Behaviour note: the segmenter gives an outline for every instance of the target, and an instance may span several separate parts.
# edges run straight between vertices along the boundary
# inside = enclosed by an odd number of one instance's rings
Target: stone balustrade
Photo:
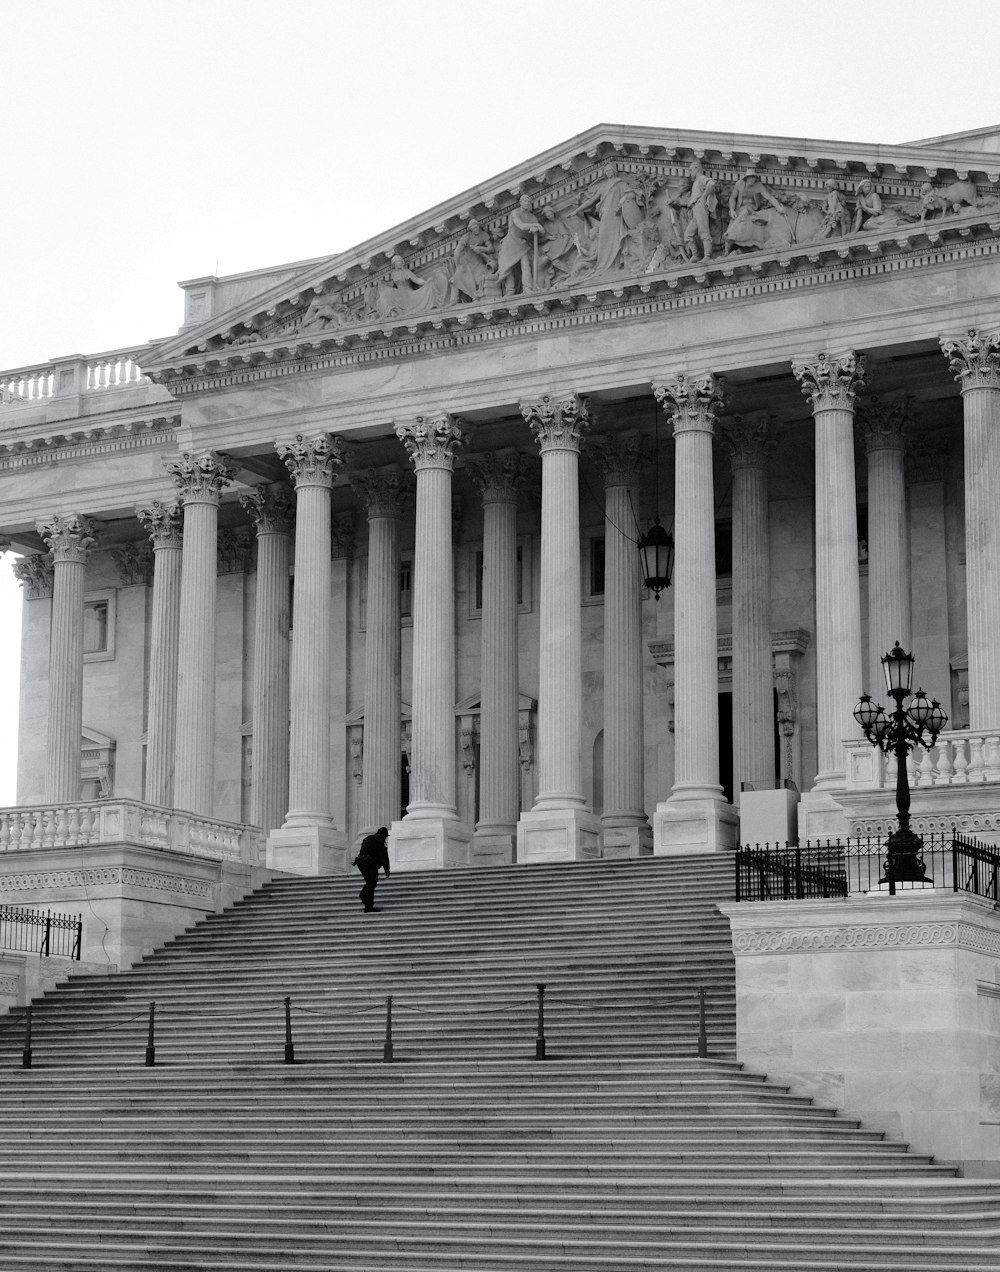
[[[265,834],[257,827],[208,818],[126,799],[112,799],[89,802],[0,808],[0,853],[19,850],[68,847],[73,848],[99,844],[126,843],[182,853],[215,861],[241,862],[255,866],[263,861]]]
[[[940,734],[936,745],[930,749],[918,748],[907,758],[908,772],[911,789],[947,787],[961,787],[1000,783],[1000,727],[988,730],[952,730]],[[865,741],[853,739],[844,742],[847,758],[847,789],[851,791],[872,790],[894,790],[896,783],[896,762],[894,757],[884,755]]]
[[[0,408],[34,403],[68,394],[98,393],[133,387],[149,380],[141,371],[138,358],[145,345],[81,357],[59,359],[32,366],[0,371]]]

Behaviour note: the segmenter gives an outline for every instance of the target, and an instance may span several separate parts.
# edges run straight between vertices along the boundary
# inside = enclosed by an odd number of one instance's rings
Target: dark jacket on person
[[[363,870],[365,864],[370,863],[374,868],[375,874],[381,867],[387,876],[391,873],[386,838],[376,833],[366,836],[363,840],[358,854],[357,863]]]

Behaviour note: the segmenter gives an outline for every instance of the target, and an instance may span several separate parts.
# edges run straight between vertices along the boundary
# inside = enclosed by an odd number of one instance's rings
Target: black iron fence
[[[940,889],[964,892],[991,900],[1000,909],[1000,849],[953,833],[938,832],[922,834],[914,879],[895,877],[892,882],[886,837],[849,838],[807,842],[799,847],[773,844],[740,847],[735,854],[735,895],[737,901],[771,901],[837,898],[879,890],[901,894],[930,885]]]
[[[62,956],[80,961],[82,941],[82,916],[67,916],[0,904],[0,949],[19,952],[36,952],[43,956]]]

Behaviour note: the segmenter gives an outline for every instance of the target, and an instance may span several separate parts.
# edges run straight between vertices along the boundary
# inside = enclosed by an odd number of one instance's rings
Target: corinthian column
[[[82,729],[83,641],[83,607],[85,564],[89,550],[96,541],[89,520],[76,514],[54,516],[37,524],[37,529],[52,554],[54,575],[49,660],[49,694],[46,787],[46,802],[51,803],[70,803],[80,800],[80,773]]]
[[[590,423],[589,402],[573,394],[559,401],[544,395],[538,402],[522,402],[519,406],[540,448],[542,464],[539,685],[538,702],[538,762],[539,790],[532,811],[522,814],[518,826],[518,861],[527,862],[591,858],[599,855],[599,821],[585,805],[582,787],[580,744],[582,709],[581,664],[581,609],[579,490],[579,457],[581,436]]]
[[[351,483],[366,505],[368,525],[368,562],[366,611],[364,747],[359,836],[365,836],[398,818],[401,802],[401,737],[399,523],[402,476],[397,469],[372,469],[352,475]]]
[[[269,832],[281,826],[288,806],[289,744],[289,668],[290,598],[289,577],[294,507],[289,489],[281,484],[258,486],[239,500],[255,526],[257,540],[257,562],[254,625],[254,659],[252,689],[252,772],[249,821]]]
[[[792,362],[792,369],[812,407],[815,421],[816,581],[816,630],[818,771],[813,791],[805,802],[808,812],[825,810],[839,817],[840,807],[827,792],[843,789],[845,782],[844,740],[859,734],[853,713],[863,685],[854,450],[854,395],[863,385],[865,359],[850,351],[835,360],[820,352],[812,362]]]
[[[857,413],[862,426],[868,464],[868,561],[869,633],[866,688],[880,697],[885,685],[880,658],[898,641],[906,651],[911,648],[910,593],[910,564],[908,548],[904,462],[904,429],[912,418],[908,400],[904,395],[887,401],[874,397],[857,400]]]
[[[942,349],[961,388],[964,413],[965,529],[969,686],[969,727],[976,730],[995,729],[1000,723],[1000,665],[996,653],[997,634],[1000,630],[1000,523],[996,512],[997,492],[1000,487],[1000,331],[981,333],[971,329],[964,337],[941,340]]]
[[[182,513],[179,503],[154,502],[135,508],[136,515],[152,541],[154,557],[150,647],[146,761],[144,798],[147,803],[163,807],[172,807],[173,793],[181,578],[182,574]]]
[[[517,598],[517,491],[524,472],[524,457],[514,449],[467,458],[465,466],[482,495],[484,516],[480,728],[480,812],[473,843],[474,860],[479,864],[508,864],[515,860],[516,830],[519,808]]]
[[[452,475],[455,451],[465,437],[456,420],[446,413],[435,417],[418,417],[412,424],[398,425],[395,432],[410,456],[416,475],[416,505],[413,596],[412,747],[410,778],[410,802],[403,820],[392,823],[393,861],[403,869],[437,868],[451,864],[468,864],[471,831],[457,819],[455,778],[455,649],[454,578],[451,518]]]
[[[675,780],[669,800],[657,807],[654,824],[654,850],[658,853],[704,852],[729,847],[735,842],[736,819],[731,806],[726,803],[720,782],[718,715],[718,648],[715,573],[714,485],[712,444],[715,415],[725,400],[718,377],[708,374],[696,378],[685,375],[651,385],[655,396],[672,419],[675,442],[675,546],[674,611],[675,633]]]
[[[290,683],[289,806],[282,827],[268,836],[267,864],[307,875],[341,873],[347,869],[346,836],[336,828],[331,810],[330,680],[332,655],[331,538],[331,493],[336,474],[345,461],[343,442],[322,431],[309,437],[299,433],[288,443],[276,442],[275,448],[291,474],[296,494],[294,598]]]
[[[634,528],[639,496],[639,470],[648,459],[642,439],[637,433],[623,436],[604,435],[593,439],[590,448],[604,475],[605,496],[604,693],[604,808],[601,815],[602,857],[631,857],[652,854],[653,836],[644,807],[644,728],[642,675],[641,575]]]
[[[216,578],[218,511],[222,491],[231,481],[236,470],[225,457],[213,451],[197,457],[188,452],[166,466],[178,489],[184,514],[178,654],[174,807],[211,818],[214,808]]]
[[[732,500],[733,514],[733,630],[732,634],[734,793],[737,797],[743,781],[765,789],[773,786],[775,776],[773,682],[770,623],[770,586],[767,458],[771,418],[766,411],[734,416],[720,421],[720,431],[728,446],[733,482]]]

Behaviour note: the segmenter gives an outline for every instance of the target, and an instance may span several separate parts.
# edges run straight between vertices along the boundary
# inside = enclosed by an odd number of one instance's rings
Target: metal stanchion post
[[[24,1043],[22,1053],[22,1068],[32,1068],[32,1044],[31,1040],[32,1018],[32,1008],[29,1004],[25,1011],[25,1026]]]
[[[155,1065],[155,1035],[154,1031],[155,1021],[155,1001],[150,1001],[149,1008],[149,1012],[147,1042],[145,1053],[145,1065],[151,1067]]]
[[[383,1058],[384,1062],[391,1062],[393,1058],[392,1023],[392,996],[388,995],[386,1001],[386,1020],[385,1039],[383,1051]]]
[[[535,1059],[540,1060],[546,1059],[546,1045],[544,1027],[544,995],[546,986],[543,982],[536,985],[538,996],[537,1033],[535,1047]]]
[[[284,996],[285,1028],[284,1063],[289,1064],[294,1064],[294,1048],[292,1036],[291,1017],[291,1003],[290,996]]]

